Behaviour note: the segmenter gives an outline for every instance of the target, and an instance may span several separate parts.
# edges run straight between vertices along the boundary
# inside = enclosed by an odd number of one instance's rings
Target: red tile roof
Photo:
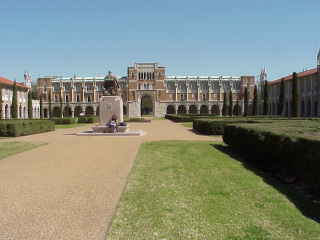
[[[303,72],[297,73],[297,77],[299,78],[308,76],[313,75],[317,73],[317,68],[313,68],[315,69],[311,69]],[[267,84],[272,85],[280,83],[282,79],[285,81],[290,80],[292,79],[292,75],[292,74],[279,79],[271,81]]]
[[[12,86],[14,83],[14,81],[10,80],[0,76],[0,83],[6,85]],[[24,85],[25,84],[19,83],[17,82],[16,85],[23,88],[29,88]]]

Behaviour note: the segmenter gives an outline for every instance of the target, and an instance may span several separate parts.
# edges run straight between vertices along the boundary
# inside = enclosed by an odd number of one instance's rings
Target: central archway
[[[141,115],[153,115],[154,111],[153,106],[153,98],[149,95],[143,95],[141,98]]]

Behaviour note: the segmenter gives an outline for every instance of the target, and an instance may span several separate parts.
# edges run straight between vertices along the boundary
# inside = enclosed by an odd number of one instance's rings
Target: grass
[[[44,143],[40,144],[31,143],[27,142],[0,142],[0,159],[2,159],[11,155],[13,155],[22,152],[27,151],[40,146],[45,145]]]
[[[92,123],[76,123],[74,124],[56,124],[55,127],[56,129],[60,129],[73,128],[79,127],[92,125]]]
[[[281,185],[285,190],[280,192],[272,185],[267,184],[262,177],[247,168],[240,162],[219,150],[222,144],[215,145],[211,142],[170,141],[144,143],[141,147],[129,178],[127,186],[122,196],[108,234],[107,239],[168,239],[184,239],[251,240],[264,240],[277,239],[281,240],[302,239],[320,239],[320,225],[302,214],[300,210],[281,192],[294,191],[286,185]],[[310,205],[314,204],[303,198],[304,205]]]

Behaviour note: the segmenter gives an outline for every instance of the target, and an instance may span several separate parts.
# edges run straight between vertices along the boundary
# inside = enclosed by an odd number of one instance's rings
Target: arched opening
[[[307,106],[307,116],[310,117],[311,117],[311,102],[309,99]]]
[[[213,105],[211,108],[211,114],[214,115],[220,115],[220,110],[218,105]]]
[[[124,104],[123,107],[123,115],[127,115],[127,108]]]
[[[241,113],[241,108],[239,104],[236,104],[233,109],[233,115],[239,116]]]
[[[27,114],[26,107],[24,107],[23,110],[23,118],[27,118]]]
[[[48,118],[48,109],[44,109],[44,118]]]
[[[81,112],[82,114],[82,107],[80,106],[76,106],[74,110],[74,113],[75,117],[79,117],[80,115]]]
[[[191,105],[189,108],[189,114],[197,114],[197,109],[196,105]]]
[[[167,108],[166,113],[169,114],[175,114],[175,106],[173,105],[168,105]]]
[[[63,116],[66,117],[71,117],[72,116],[72,112],[71,107],[67,106],[64,107]]]
[[[85,110],[85,114],[86,116],[90,116],[94,115],[94,110],[92,106],[87,106]]]
[[[153,101],[152,97],[148,95],[144,95],[143,97],[142,95],[141,102],[141,115],[152,115],[153,113]]]
[[[99,116],[100,114],[100,107],[98,105],[96,111],[96,116]]]
[[[314,102],[314,116],[317,117],[318,117],[318,102],[316,102],[318,101]]]
[[[305,114],[305,108],[304,101],[302,101],[301,104],[301,116],[304,116]]]
[[[202,105],[200,108],[200,114],[203,115],[208,115],[209,114],[209,110],[207,105]]]
[[[8,119],[9,117],[8,105],[6,103],[5,108],[5,119]]]
[[[182,105],[179,105],[178,108],[178,114],[187,114],[186,106]]]
[[[18,118],[20,118],[21,120],[22,116],[22,106],[20,104],[19,109],[19,114]]]
[[[57,106],[53,108],[52,113],[52,117],[56,117],[57,118],[61,117],[61,112],[60,107]]]

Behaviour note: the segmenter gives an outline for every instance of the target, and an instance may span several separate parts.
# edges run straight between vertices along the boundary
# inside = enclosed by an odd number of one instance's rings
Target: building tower
[[[31,88],[32,84],[32,82],[31,75],[27,72],[25,71],[24,75],[25,85],[26,86],[29,88]]]

